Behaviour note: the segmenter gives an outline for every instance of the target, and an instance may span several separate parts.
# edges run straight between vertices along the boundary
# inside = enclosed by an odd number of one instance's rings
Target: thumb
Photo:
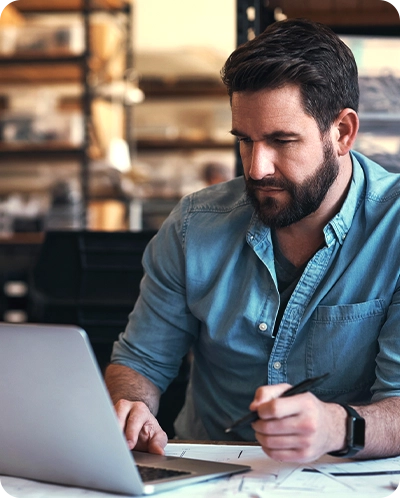
[[[155,433],[148,442],[148,449],[149,453],[164,455],[164,449],[167,444],[168,440],[166,433],[161,429],[159,431],[155,432]]]
[[[282,395],[285,391],[292,386],[289,384],[284,383],[272,385],[262,386],[257,389],[253,400],[249,407],[250,411],[256,411],[260,405],[268,402]]]

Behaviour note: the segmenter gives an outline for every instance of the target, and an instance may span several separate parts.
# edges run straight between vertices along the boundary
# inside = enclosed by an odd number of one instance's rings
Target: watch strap
[[[344,403],[337,403],[345,409],[347,413],[346,430],[346,438],[347,446],[342,450],[327,453],[332,456],[350,458],[359,452],[360,450],[364,448],[365,440],[365,419],[352,407]]]

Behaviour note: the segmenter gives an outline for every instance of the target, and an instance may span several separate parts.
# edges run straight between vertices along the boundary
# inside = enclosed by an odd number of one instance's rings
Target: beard
[[[331,141],[323,139],[323,160],[315,172],[300,184],[296,184],[285,178],[267,178],[260,180],[254,180],[250,178],[245,179],[245,187],[247,196],[254,208],[256,214],[263,224],[273,229],[283,228],[299,221],[317,210],[320,206],[330,188],[338,176],[339,170],[339,162],[335,156]],[[256,198],[256,191],[257,187],[274,187],[286,190],[290,198],[288,202],[284,205],[273,197],[267,197],[260,201]]]

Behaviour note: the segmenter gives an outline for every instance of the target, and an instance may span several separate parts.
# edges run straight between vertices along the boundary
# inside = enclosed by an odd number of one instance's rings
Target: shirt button
[[[259,330],[264,331],[266,331],[268,327],[266,323],[263,322],[259,324]]]
[[[273,367],[276,371],[277,370],[281,369],[282,365],[281,362],[277,361],[273,363]]]

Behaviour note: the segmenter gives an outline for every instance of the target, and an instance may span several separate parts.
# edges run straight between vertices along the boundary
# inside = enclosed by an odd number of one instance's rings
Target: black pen
[[[328,372],[320,376],[309,378],[290,388],[281,394],[280,397],[287,397],[307,392],[310,388],[315,387],[318,385],[330,375]],[[229,427],[225,429],[225,433],[228,433],[236,429],[241,428],[259,419],[258,413],[255,411],[249,413],[240,419],[236,421]]]

